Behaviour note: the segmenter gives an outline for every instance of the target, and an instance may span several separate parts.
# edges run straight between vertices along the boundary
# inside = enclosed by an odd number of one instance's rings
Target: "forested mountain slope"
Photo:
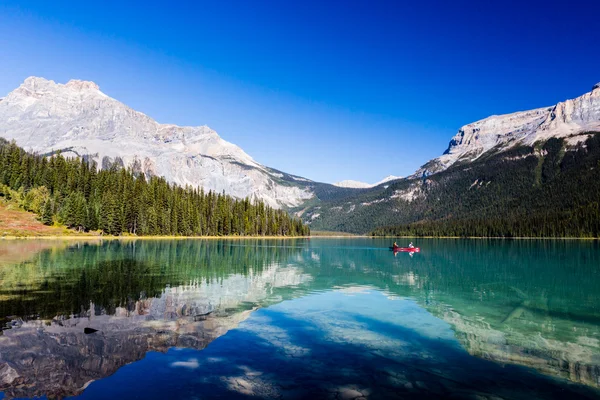
[[[109,168],[98,171],[94,162],[90,162],[83,158],[66,158],[59,154],[51,157],[29,154],[15,144],[0,139],[0,196],[17,202],[24,209],[38,214],[44,224],[51,225],[57,222],[79,231],[101,231],[107,234],[119,235],[123,233],[138,235],[181,235],[190,236],[207,235],[214,236],[231,235],[248,236],[283,235],[288,236],[307,235],[309,230],[299,219],[290,217],[286,211],[275,209],[258,200],[236,199],[230,196],[187,186],[183,187],[167,182],[163,177],[151,177],[147,180],[143,173],[113,165]]]
[[[312,229],[326,229],[360,233],[366,233],[378,227],[387,226],[388,228],[374,230],[378,234],[400,234],[476,236],[600,236],[600,132],[588,132],[576,136],[585,141],[572,145],[574,138],[551,138],[544,142],[538,142],[531,146],[517,146],[503,152],[485,155],[472,162],[456,164],[444,171],[428,176],[402,180],[383,187],[363,191],[360,195],[322,202],[318,205],[300,211],[304,219],[310,221]]]
[[[418,205],[412,202],[407,208],[411,209],[418,222],[407,224],[411,220],[405,219],[402,225],[375,229],[374,234],[396,235],[526,237],[600,237],[600,133],[594,133],[582,144],[572,147],[568,146],[563,138],[553,138],[533,146],[522,146],[467,166],[458,166],[423,180],[419,183],[423,201]]]

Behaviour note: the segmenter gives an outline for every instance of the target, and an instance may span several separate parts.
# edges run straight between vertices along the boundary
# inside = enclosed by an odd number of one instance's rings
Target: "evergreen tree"
[[[41,220],[43,224],[50,226],[53,225],[53,215],[52,202],[50,198],[44,203],[43,210],[41,216]]]

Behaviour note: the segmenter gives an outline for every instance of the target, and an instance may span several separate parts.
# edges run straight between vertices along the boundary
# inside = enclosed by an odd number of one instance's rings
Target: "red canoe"
[[[411,248],[409,247],[390,247],[390,251],[391,250],[394,252],[420,252],[420,248],[418,247]]]

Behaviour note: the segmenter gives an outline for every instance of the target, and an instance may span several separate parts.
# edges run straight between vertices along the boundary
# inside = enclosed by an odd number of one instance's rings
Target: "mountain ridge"
[[[470,123],[461,127],[449,143],[447,150],[440,156],[429,161],[415,172],[412,177],[426,175],[444,170],[457,162],[467,162],[472,161],[494,148],[499,152],[506,150],[518,145],[531,145],[538,141],[546,140],[552,137],[569,137],[586,130],[591,131],[600,130],[600,84],[595,84],[591,91],[575,98],[566,100],[550,106],[500,115],[492,115],[483,119]]]
[[[451,140],[445,153],[427,162],[413,174],[405,178],[391,176],[373,185],[354,181],[343,181],[333,185],[317,182],[268,167],[257,162],[240,148],[220,138],[218,134],[207,126],[183,127],[172,124],[161,124],[149,117],[104,94],[94,82],[73,79],[62,85],[42,78],[30,77],[0,101],[0,136],[14,140],[25,149],[43,153],[59,150],[67,154],[89,157],[103,167],[109,167],[114,163],[135,169],[149,176],[156,175],[183,186],[189,185],[226,193],[239,198],[261,199],[271,206],[289,209],[306,222],[324,230],[347,230],[354,233],[363,233],[383,223],[416,222],[410,218],[402,220],[396,217],[427,198],[427,178],[456,166],[466,165],[523,147],[532,148],[553,138],[561,138],[565,152],[581,147],[590,136],[584,132],[600,132],[600,84],[595,84],[590,92],[551,106],[501,115],[494,115],[461,127]],[[360,228],[350,228],[355,212],[370,207],[368,222]],[[321,224],[323,219],[340,219],[343,212],[344,227],[328,223]],[[545,155],[536,153],[540,161]]]
[[[559,235],[561,231],[573,234],[595,235],[594,209],[600,194],[595,192],[596,185],[593,166],[599,151],[597,146],[600,129],[600,84],[596,84],[591,91],[576,98],[560,102],[553,106],[502,115],[495,115],[463,126],[453,138],[444,154],[427,162],[413,174],[384,186],[363,189],[343,197],[333,198],[292,210],[315,230],[342,231],[353,233],[366,233],[383,226],[392,226],[385,234],[401,232],[484,232],[472,235],[503,235],[503,229],[513,232],[529,232],[530,227],[520,225],[519,219],[529,222],[534,210],[539,224],[547,224],[547,218],[555,219],[551,226],[541,226],[537,235]],[[577,218],[581,215],[591,216],[592,221],[582,230],[555,225],[557,218]],[[477,222],[477,215],[486,215],[487,220],[496,219],[489,231],[477,230],[483,223]],[[450,224],[454,219],[469,218],[472,230]],[[570,191],[562,197],[553,195],[552,191]],[[504,208],[510,206],[520,211],[509,214]],[[448,220],[444,229],[439,228],[437,221]],[[556,210],[544,210],[543,204],[552,205]],[[557,182],[561,182],[566,189],[559,189]],[[419,224],[427,224],[428,229],[419,228]],[[399,229],[393,227],[402,225],[411,227]],[[519,203],[531,201],[533,205]],[[568,175],[572,181],[564,181]]]

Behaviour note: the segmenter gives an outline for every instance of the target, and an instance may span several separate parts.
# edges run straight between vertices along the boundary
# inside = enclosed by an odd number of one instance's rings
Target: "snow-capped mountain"
[[[237,146],[220,138],[218,134],[207,126],[185,127],[169,124],[161,124],[142,113],[134,110],[101,92],[97,84],[88,81],[72,80],[65,84],[59,84],[43,78],[29,77],[19,87],[0,100],[0,137],[13,141],[26,150],[44,154],[59,150],[66,155],[89,156],[102,167],[115,162],[136,168],[147,175],[163,176],[169,181],[182,185],[200,186],[207,190],[226,193],[241,198],[247,197],[258,198],[275,207],[298,205],[314,195],[308,187],[310,180],[281,173],[260,164]]]
[[[353,188],[362,189],[371,188],[393,180],[401,179],[402,177],[398,176],[390,175],[375,183],[371,184],[358,181],[350,180],[345,180],[332,184],[335,186],[346,188]]]
[[[600,129],[600,83],[593,86],[592,91],[574,99],[564,101],[550,107],[546,107],[503,115],[494,115],[479,121],[463,126],[451,140],[448,148],[443,155],[430,161],[417,171],[414,176],[438,172],[446,169],[458,161],[464,162],[473,161],[483,154],[493,149],[499,152],[510,148],[516,145],[531,145],[536,142],[546,140],[552,137],[571,137],[568,141],[572,144],[585,140],[583,136],[576,136],[582,132]]]

